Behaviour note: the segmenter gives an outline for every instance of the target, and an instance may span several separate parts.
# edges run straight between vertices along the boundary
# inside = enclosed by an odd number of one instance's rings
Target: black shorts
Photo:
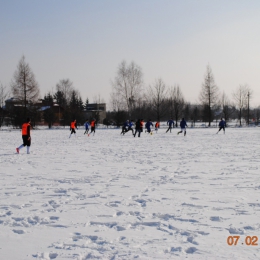
[[[75,133],[76,134],[75,128],[72,128],[71,130],[71,134]]]
[[[31,137],[28,141],[28,136],[26,135],[22,135],[23,143],[24,146],[30,146],[31,144]]]

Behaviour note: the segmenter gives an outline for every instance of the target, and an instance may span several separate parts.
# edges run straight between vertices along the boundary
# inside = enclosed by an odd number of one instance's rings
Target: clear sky
[[[187,101],[193,102],[197,101],[206,70],[206,66],[209,64],[221,92],[224,91],[231,98],[233,91],[241,84],[248,84],[254,92],[252,103],[256,106],[260,105],[260,0],[69,0],[0,0],[0,81],[5,85],[9,85],[20,59],[24,55],[39,83],[42,97],[49,91],[55,91],[55,87],[59,80],[68,78],[72,81],[75,88],[79,90],[84,101],[87,97],[93,102],[93,97],[100,95],[108,103],[111,90],[111,82],[114,78],[119,64],[124,60],[129,63],[133,61],[142,68],[144,75],[144,82],[146,86],[153,83],[155,79],[160,78],[169,86],[179,85]]]

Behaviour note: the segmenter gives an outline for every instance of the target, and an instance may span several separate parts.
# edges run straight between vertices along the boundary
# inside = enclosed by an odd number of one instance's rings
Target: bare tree
[[[158,80],[157,78],[152,86],[149,86],[146,99],[147,99],[150,105],[151,110],[156,113],[156,118],[159,122],[160,121],[162,117],[166,114],[167,110],[167,103],[166,103],[168,91],[167,92],[166,86],[162,79],[160,77]]]
[[[255,121],[255,125],[259,125],[260,117],[260,106],[258,106],[254,111]]]
[[[93,103],[94,103],[98,104],[105,103],[104,97],[103,99],[99,93],[98,95],[93,97]]]
[[[121,99],[116,93],[114,90],[110,95],[110,102],[111,108],[114,112],[117,111],[123,111],[125,108],[124,104]]]
[[[58,103],[65,108],[67,107],[70,102],[70,101],[72,94],[73,90],[74,92],[73,83],[68,79],[63,79],[59,81],[60,82],[56,84],[56,91],[55,98],[56,98]],[[59,100],[60,99],[62,100]]]
[[[199,119],[200,115],[200,110],[197,105],[192,105],[191,109],[191,113],[192,127],[195,127],[195,124],[198,119]]]
[[[11,83],[11,89],[13,94],[15,98],[23,104],[24,108],[24,114],[26,118],[27,112],[27,106],[28,102],[30,102],[34,103],[39,97],[40,92],[38,84],[36,81],[34,74],[31,69],[28,63],[25,62],[25,57],[23,56],[19,62],[17,68],[17,69],[14,74],[14,78]]]
[[[6,86],[4,86],[1,82],[0,85],[0,109],[2,109],[2,111],[0,119],[0,127],[2,126],[4,119],[4,107],[3,109],[5,102],[5,101],[9,96],[9,91]]]
[[[175,119],[176,124],[176,128],[178,125],[178,120],[180,119],[181,115],[183,112],[184,106],[185,104],[184,97],[179,86],[180,85],[175,85],[173,89],[172,87],[170,90],[170,98],[169,100],[171,117]]]
[[[220,102],[220,106],[222,111],[223,116],[226,122],[228,121],[228,120],[235,111],[236,111],[235,106],[236,105],[232,104],[228,97],[225,93],[224,91],[221,96]]]
[[[184,117],[186,121],[190,120],[191,116],[191,110],[192,112],[191,104],[189,102],[185,102],[183,111]]]
[[[243,109],[244,109],[248,106],[249,109],[249,100],[251,97],[251,91],[247,85],[245,84],[246,85],[241,85],[237,88],[233,94],[233,97],[235,101],[235,103],[239,111],[239,118],[240,126],[242,126],[242,113]]]
[[[75,119],[75,113],[77,113],[78,103],[80,96],[80,95],[78,91],[74,89],[73,84],[69,79],[61,79],[56,85],[56,93],[54,94],[54,98],[59,106],[63,108],[62,119],[60,119],[61,122],[64,126],[68,124],[73,120]],[[80,122],[79,118],[77,117],[78,124]],[[83,104],[79,106],[81,107],[82,106],[83,108]],[[82,103],[82,100],[79,101]],[[80,115],[77,116],[81,117]]]
[[[113,91],[113,95],[117,95],[117,99],[118,98],[122,100],[122,104],[124,107],[128,112],[130,116],[136,101],[139,97],[142,90],[143,78],[143,76],[141,68],[133,62],[131,62],[129,66],[125,61],[122,61],[118,68],[117,75],[112,83]]]
[[[217,103],[219,93],[218,88],[215,84],[213,75],[210,66],[208,65],[204,80],[204,82],[202,85],[202,87],[199,98],[203,106],[206,108],[207,112],[205,116],[208,120],[208,126],[212,125],[211,124],[212,118],[212,110],[213,106]]]
[[[247,92],[247,125],[249,125],[250,115],[250,102],[252,98],[253,91],[248,87]]]

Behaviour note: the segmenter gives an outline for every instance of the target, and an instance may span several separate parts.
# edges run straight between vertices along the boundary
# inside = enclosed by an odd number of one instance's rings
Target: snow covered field
[[[129,131],[125,136],[120,136],[120,130],[108,129],[96,129],[96,136],[83,136],[84,129],[77,130],[77,137],[68,138],[70,130],[33,130],[31,154],[27,155],[25,147],[16,155],[15,150],[22,142],[20,131],[0,131],[1,144],[0,159],[0,259],[8,260],[33,259],[222,259],[260,259],[260,240],[257,245],[246,245],[245,240],[247,236],[260,238],[260,128],[227,128],[225,136],[222,132],[216,135],[217,129],[188,129],[186,137],[176,134],[179,129],[173,129],[172,133],[165,134],[165,130],[161,128],[157,134],[149,135],[142,133],[141,138],[133,138]],[[230,236],[240,236],[237,245],[229,246],[226,239]]]

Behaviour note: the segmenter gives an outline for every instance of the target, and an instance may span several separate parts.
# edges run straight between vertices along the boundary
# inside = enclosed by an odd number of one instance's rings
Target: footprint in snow
[[[221,222],[222,220],[222,218],[218,216],[214,216],[210,217],[211,222],[212,221]]]
[[[20,234],[24,234],[25,232],[22,230],[13,230],[14,233]]]
[[[188,254],[192,254],[196,252],[197,250],[197,248],[195,247],[190,247],[184,251]]]

